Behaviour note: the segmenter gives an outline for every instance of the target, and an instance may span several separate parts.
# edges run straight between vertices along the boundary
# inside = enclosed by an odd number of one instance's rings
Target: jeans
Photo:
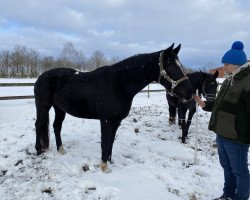
[[[220,163],[224,171],[224,185],[223,194],[225,197],[229,197],[235,200],[247,200],[249,197],[249,181],[248,158],[248,154],[249,144],[240,144],[230,140],[226,139],[217,134],[216,141],[218,147],[218,151]]]

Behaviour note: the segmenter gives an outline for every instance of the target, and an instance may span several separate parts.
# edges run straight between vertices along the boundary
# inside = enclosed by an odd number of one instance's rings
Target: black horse
[[[182,143],[185,143],[185,138],[187,137],[189,129],[192,119],[193,116],[196,111],[196,107],[194,99],[188,102],[182,102],[179,97],[178,97],[167,92],[167,99],[169,106],[169,123],[170,125],[175,123],[176,113],[177,109],[178,111],[178,125],[181,127],[182,131]],[[192,85],[194,94],[195,94],[197,89],[198,91],[198,95],[203,95],[207,101],[213,100],[216,96],[217,88],[218,85],[216,79],[218,76],[218,70],[214,75],[202,72],[195,72],[187,75]],[[189,109],[188,118],[186,122],[186,114]]]
[[[49,136],[48,132],[49,114],[49,110],[53,105],[55,112],[55,119],[53,124],[56,141],[57,150],[64,155],[64,151],[60,135],[63,121],[66,113],[79,118],[99,119],[101,126],[101,137],[102,159],[100,166],[104,172],[109,172],[107,161],[111,161],[112,148],[116,132],[122,120],[128,116],[134,96],[151,82],[158,81],[168,90],[173,92],[182,99],[190,100],[193,96],[191,83],[183,72],[182,67],[178,59],[178,53],[180,49],[180,44],[177,48],[173,49],[174,43],[170,47],[162,51],[146,54],[141,54],[130,57],[122,61],[110,66],[105,66],[91,72],[80,72],[73,69],[63,68],[58,68],[47,71],[41,75],[36,82],[34,88],[37,117],[35,124],[36,130],[36,143],[35,147],[38,155],[47,150],[49,146]]]

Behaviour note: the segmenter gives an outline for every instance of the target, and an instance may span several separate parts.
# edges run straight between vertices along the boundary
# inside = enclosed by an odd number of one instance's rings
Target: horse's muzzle
[[[193,94],[192,97],[189,99],[182,99],[184,98],[181,99],[182,103],[187,103],[191,101],[192,99],[193,101]]]

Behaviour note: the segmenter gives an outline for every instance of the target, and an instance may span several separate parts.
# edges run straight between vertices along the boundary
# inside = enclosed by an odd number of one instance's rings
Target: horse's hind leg
[[[49,147],[49,132],[48,128],[49,122],[49,111],[51,107],[52,106],[48,106],[40,105],[36,102],[37,116],[36,123],[35,121],[36,133],[36,143],[35,147],[37,151],[37,155],[39,155],[43,152],[47,150]]]
[[[55,119],[53,125],[55,136],[56,141],[57,149],[61,154],[65,154],[64,148],[63,148],[62,144],[61,135],[62,123],[65,118],[66,113],[57,106],[55,105],[53,105],[55,112]]]

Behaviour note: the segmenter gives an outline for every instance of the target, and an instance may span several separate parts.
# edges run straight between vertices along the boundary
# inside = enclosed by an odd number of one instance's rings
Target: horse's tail
[[[49,148],[49,141],[50,143],[49,136],[49,112],[48,110],[42,113],[38,112],[39,109],[37,109],[37,118],[35,123],[36,131],[36,145],[35,145],[37,152],[38,155],[45,151]]]
[[[43,78],[40,78],[35,84],[34,88],[35,100],[37,114],[37,118],[35,123],[36,131],[36,146],[37,154],[40,154],[45,151],[49,148],[49,111],[53,103],[53,93],[49,92],[48,88],[49,88],[48,82],[47,80],[43,80]]]

